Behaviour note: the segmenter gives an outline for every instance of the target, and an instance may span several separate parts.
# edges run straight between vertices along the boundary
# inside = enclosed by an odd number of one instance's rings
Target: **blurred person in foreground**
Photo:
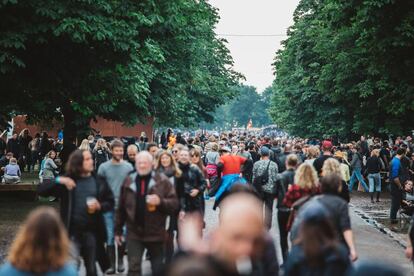
[[[358,258],[354,242],[349,213],[348,203],[340,197],[342,186],[342,177],[338,174],[329,174],[329,175],[322,177],[320,181],[321,189],[322,194],[314,197],[300,207],[298,214],[293,223],[290,237],[293,243],[298,237],[301,224],[305,216],[306,209],[315,205],[322,206],[327,211],[328,217],[334,228],[340,243],[345,246],[351,260],[355,262]]]
[[[38,191],[41,196],[52,196],[60,198],[60,209],[61,217],[69,233],[69,237],[74,243],[79,255],[83,258],[87,276],[93,276],[97,275],[96,262],[98,261],[103,271],[106,271],[110,267],[109,260],[106,255],[104,246],[107,236],[103,213],[104,212],[112,211],[114,207],[114,196],[108,184],[105,179],[94,174],[94,162],[90,150],[76,150],[70,155],[66,171],[68,176],[61,176],[54,179],[46,179],[38,186]]]
[[[69,254],[70,242],[63,225],[57,213],[53,208],[47,207],[40,207],[30,213],[27,219],[20,229],[10,249],[7,261],[0,269],[0,276],[33,276],[37,275],[56,276],[77,276],[76,266],[69,263]]]
[[[119,201],[119,206],[116,213],[115,238],[118,245],[122,245],[123,241],[123,227],[126,223],[127,229],[128,269],[128,275],[142,275],[142,271],[141,267],[144,250],[147,249],[150,256],[152,275],[160,275],[163,269],[165,242],[167,236],[166,227],[166,217],[177,213],[179,204],[174,187],[166,176],[153,171],[153,156],[147,151],[142,151],[136,157],[136,172],[129,174],[122,185]]]
[[[263,217],[263,203],[254,195],[254,191],[249,191],[249,186],[236,184],[232,189],[230,194],[223,200],[220,206],[219,225],[210,235],[206,240],[202,240],[200,230],[202,227],[202,218],[197,214],[187,216],[181,221],[179,226],[180,232],[180,241],[182,253],[178,255],[168,271],[167,275],[179,275],[173,273],[177,268],[182,268],[194,262],[201,266],[205,267],[204,269],[211,271],[211,275],[229,276],[236,275],[278,275],[278,264],[275,247],[273,241],[267,233]],[[183,275],[197,275],[192,273],[186,274],[181,271]]]
[[[347,275],[351,268],[351,264],[346,247],[340,243],[334,228],[329,219],[329,215],[323,205],[319,204],[314,204],[303,211],[303,218],[300,226],[298,238],[294,242],[285,267],[285,276],[316,275],[333,275],[338,276]]]

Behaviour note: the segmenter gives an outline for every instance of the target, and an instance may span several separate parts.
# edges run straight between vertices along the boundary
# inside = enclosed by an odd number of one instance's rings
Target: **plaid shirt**
[[[302,188],[295,184],[294,185],[290,185],[286,194],[283,201],[283,204],[289,208],[291,208],[294,203],[301,198],[305,196],[310,195],[319,194],[320,190],[319,186],[315,188],[311,189],[306,188]]]

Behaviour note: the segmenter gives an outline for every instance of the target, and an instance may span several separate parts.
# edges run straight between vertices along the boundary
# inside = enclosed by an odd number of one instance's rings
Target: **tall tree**
[[[234,88],[235,98],[224,105],[217,109],[213,115],[215,123],[204,125],[207,128],[218,128],[229,129],[232,127],[246,127],[251,118],[254,127],[259,127],[271,124],[270,117],[268,113],[268,109],[270,105],[271,88],[266,88],[264,92],[260,94],[257,92],[256,88],[252,86],[241,85]]]
[[[414,119],[411,115],[414,110],[413,97],[414,82],[412,78],[414,57],[413,47],[414,5],[411,1],[391,0],[353,0],[349,1],[331,0],[302,0],[296,10],[294,16],[294,24],[288,31],[288,38],[284,43],[284,49],[277,53],[275,64],[276,79],[273,86],[274,94],[271,113],[274,120],[292,134],[304,136],[313,136],[334,135],[350,139],[358,133],[368,133],[378,135],[407,133],[414,127]]]
[[[218,19],[217,11],[205,1],[185,0],[158,1],[154,0],[133,1],[91,0],[45,0],[33,1],[5,0],[0,3],[0,81],[3,91],[8,94],[6,110],[2,108],[2,116],[9,116],[11,111],[27,114],[31,121],[48,121],[64,118],[64,134],[71,139],[79,128],[98,116],[131,124],[144,120],[150,116],[155,116],[158,121],[173,124],[183,123],[188,124],[200,118],[211,119],[207,112],[232,97],[230,87],[237,83],[240,75],[232,70],[232,60],[224,42],[215,36],[214,27]]]

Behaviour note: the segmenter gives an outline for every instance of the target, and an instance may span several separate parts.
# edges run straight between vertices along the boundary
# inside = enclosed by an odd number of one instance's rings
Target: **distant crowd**
[[[151,142],[143,132],[139,138],[107,141],[100,136],[90,136],[78,145],[71,144],[62,148],[48,140],[51,147],[41,155],[39,146],[39,195],[57,197],[60,201],[60,220],[52,209],[34,210],[12,245],[7,264],[0,269],[0,275],[16,275],[20,272],[30,272],[34,275],[54,272],[58,275],[75,275],[82,261],[87,275],[97,275],[98,268],[109,275],[128,271],[128,275],[143,275],[142,259],[150,259],[152,275],[344,275],[402,275],[397,268],[384,263],[353,265],[359,256],[351,223],[349,205],[356,183],[359,190],[370,193],[371,205],[379,202],[384,188],[391,192],[390,221],[397,224],[397,212],[404,208],[408,212],[413,205],[413,142],[410,136],[386,140],[361,135],[360,140],[344,144],[328,139],[324,140],[266,136],[253,133],[232,133],[184,135],[169,129]],[[204,233],[207,202],[214,199],[211,208],[220,210],[218,224],[210,233]],[[9,182],[9,166],[24,170],[27,164],[14,157],[14,152],[4,170],[4,179]],[[414,231],[411,227],[406,255],[412,260]],[[30,135],[25,132],[13,139],[17,142]],[[271,231],[278,231],[278,241],[272,239]],[[75,253],[69,257],[69,243],[75,248]],[[281,255],[276,254],[278,246],[281,250]],[[126,254],[128,266],[123,262]]]

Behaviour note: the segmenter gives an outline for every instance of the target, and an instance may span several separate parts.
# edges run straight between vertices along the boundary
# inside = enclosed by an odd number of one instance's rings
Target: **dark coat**
[[[277,208],[280,209],[290,209],[283,205],[283,200],[286,194],[289,185],[294,184],[294,179],[295,171],[292,169],[288,169],[290,170],[286,170],[278,175],[278,180],[276,184],[276,196],[278,200],[277,201]]]
[[[187,166],[180,164],[180,168],[182,171],[182,176],[178,179],[176,187],[177,194],[180,201],[180,209],[186,212],[199,211],[203,212],[202,208],[203,206],[202,200],[204,200],[203,193],[206,187],[207,183],[205,178],[202,172],[197,166],[192,164]],[[194,198],[190,196],[191,189],[199,189],[199,194]]]
[[[69,232],[71,229],[71,218],[73,202],[73,190],[70,191],[63,185],[56,184],[54,179],[46,179],[39,185],[38,189],[39,195],[44,196],[52,196],[56,197],[60,199],[60,212],[62,220]],[[113,210],[115,205],[114,196],[111,189],[104,178],[93,174],[96,180],[98,194],[97,199],[101,205],[101,209],[98,214],[97,239],[100,242],[104,243],[106,239],[106,229],[102,213]],[[76,179],[73,180],[76,182]]]
[[[148,187],[148,194],[155,194],[159,196],[161,200],[161,202],[154,212],[150,212],[145,208],[145,225],[143,226],[139,225],[136,221],[137,187],[136,182],[137,173],[135,172],[129,175],[125,180],[121,188],[121,193],[119,203],[119,207],[116,216],[115,234],[122,235],[123,231],[123,226],[127,224],[127,231],[128,239],[138,240],[152,242],[164,241],[166,236],[166,220],[167,216],[176,214],[179,206],[178,199],[173,186],[165,175],[153,172]]]
[[[287,262],[285,266],[285,275],[288,276],[332,276],[330,275],[341,276],[348,275],[352,268],[348,254],[347,250],[342,245],[338,245],[338,249],[326,249],[324,253],[324,258],[322,267],[313,267],[309,265],[304,254],[303,249],[297,245],[293,246],[288,258]]]
[[[7,143],[7,152],[11,152],[13,153],[13,157],[17,159],[19,158],[19,144],[18,139],[9,139]]]
[[[93,174],[96,180],[97,190],[97,199],[101,205],[101,209],[98,213],[98,220],[96,229],[96,249],[97,259],[103,271],[109,268],[109,260],[105,252],[105,244],[107,236],[105,222],[104,223],[103,213],[109,211],[113,210],[115,205],[114,196],[111,189],[104,178]],[[38,190],[40,196],[52,196],[60,198],[60,212],[62,220],[69,232],[71,236],[71,218],[73,202],[73,190],[70,191],[63,185],[56,184],[54,179],[46,179],[39,185]]]

